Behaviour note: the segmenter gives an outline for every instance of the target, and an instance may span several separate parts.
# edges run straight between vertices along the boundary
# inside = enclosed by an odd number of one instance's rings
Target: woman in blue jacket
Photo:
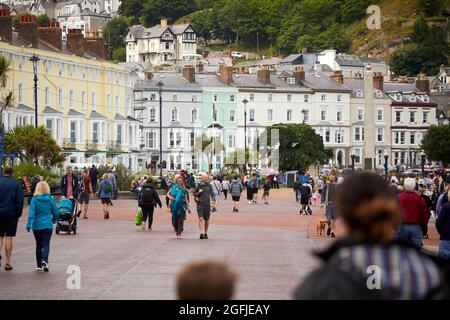
[[[109,213],[109,208],[111,204],[111,199],[113,199],[113,184],[106,173],[102,176],[102,179],[99,186],[98,194],[101,201],[103,207],[104,219],[108,219],[110,218]]]
[[[36,189],[30,204],[27,226],[26,227],[27,231],[33,230],[34,235],[36,242],[36,253],[37,271],[49,272],[48,262],[48,258],[50,249],[50,241],[53,229],[53,224],[56,223],[58,216],[58,210],[55,202],[53,198],[50,194],[50,186],[44,181],[42,181],[37,184]]]

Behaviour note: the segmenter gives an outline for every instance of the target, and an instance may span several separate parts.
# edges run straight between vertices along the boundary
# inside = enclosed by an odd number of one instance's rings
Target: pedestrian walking
[[[157,205],[161,208],[162,204],[159,196],[157,192],[152,178],[148,178],[144,184],[143,184],[141,189],[138,195],[138,204],[142,211],[143,216],[142,223],[142,229],[145,230],[148,219],[148,230],[152,230],[153,217],[154,209]]]
[[[397,232],[399,239],[417,248],[421,248],[423,236],[425,234],[430,216],[430,214],[424,199],[414,191],[415,187],[415,182],[414,178],[406,178],[404,182],[404,191],[399,194],[399,202],[402,215],[402,221]]]
[[[245,178],[244,184],[246,188],[247,196],[248,203],[251,204],[253,203],[253,188],[252,181],[248,175]]]
[[[228,177],[225,177],[222,182],[222,188],[224,196],[224,200],[227,200],[227,196],[230,188],[230,183],[228,179]]]
[[[42,180],[40,175],[36,174],[33,178],[31,182],[31,193],[29,197],[28,198],[28,205],[30,205],[32,197],[35,191],[37,184]]]
[[[171,202],[172,223],[176,234],[177,239],[180,239],[182,234],[184,225],[184,221],[186,217],[186,212],[190,213],[188,195],[188,191],[185,186],[184,179],[181,175],[176,178],[176,184],[173,184],[171,188],[168,193],[168,197],[170,198]]]
[[[310,203],[310,199],[312,195],[312,188],[310,184],[309,185],[309,180],[306,176],[302,176],[301,181],[302,179],[302,184],[299,191],[300,191],[300,200],[301,208],[299,213],[301,214],[305,214],[305,215],[309,213],[311,216],[312,212],[312,211],[309,205]]]
[[[87,213],[88,211],[89,206],[90,196],[93,191],[92,183],[87,169],[83,170],[82,183],[80,183],[79,196],[79,202],[81,205],[80,211],[83,213],[83,219],[88,219]]]
[[[233,212],[239,212],[239,207],[238,207],[241,195],[244,188],[241,182],[241,179],[236,175],[233,179],[230,185],[230,193],[232,198],[233,204]]]
[[[35,193],[30,204],[27,224],[26,228],[28,232],[33,231],[36,243],[36,270],[47,272],[49,271],[49,264],[50,242],[53,230],[53,225],[57,222],[58,216],[58,211],[55,200],[53,198],[50,193],[50,188],[46,181],[42,181],[37,184]]]
[[[217,212],[217,209],[219,204],[219,200],[221,196],[223,190],[222,189],[222,185],[219,180],[218,182],[218,178],[217,176],[213,176],[213,180],[211,182],[212,190],[214,195],[214,199],[211,212]]]
[[[271,184],[269,180],[267,179],[266,179],[263,185],[263,195],[262,199],[267,206],[269,203],[269,192],[271,188]]]
[[[167,211],[170,212],[170,199],[168,195],[167,195],[172,185],[172,180],[170,175],[166,175],[164,179],[161,182],[161,187],[165,190],[166,194],[166,199],[165,197]]]
[[[295,194],[295,198],[297,203],[300,203],[301,196],[300,192],[301,186],[301,181],[299,176],[296,176],[295,183],[294,181],[293,189]]]
[[[210,223],[211,205],[211,201],[214,202],[215,198],[212,188],[208,175],[206,173],[202,174],[200,183],[196,187],[193,194],[197,205],[197,211],[199,219],[199,223],[200,239],[208,239],[208,231]]]
[[[118,197],[118,191],[117,179],[115,174],[111,169],[110,172],[108,174],[108,180],[109,178],[112,183],[113,189],[113,195],[112,200],[116,200]],[[112,201],[111,200],[111,205],[113,205]]]
[[[258,193],[260,185],[259,176],[254,173],[251,180],[252,180],[252,185],[253,189],[252,194],[252,200],[256,205],[258,198]]]
[[[99,185],[98,195],[101,200],[103,212],[104,214],[104,219],[110,219],[109,210],[111,204],[111,200],[113,197],[113,184],[111,180],[109,178],[107,173],[103,174],[103,175]]]
[[[436,220],[436,228],[439,234],[439,256],[444,259],[450,260],[450,203],[447,202],[442,208],[440,213]]]
[[[335,232],[337,216],[335,209],[336,189],[336,182],[335,184],[336,177],[334,174],[330,174],[327,182],[324,188],[321,199],[321,206],[325,208],[325,215],[327,219],[328,223],[327,234],[328,236],[335,237]]]
[[[5,264],[5,270],[9,271],[13,269],[11,262],[13,247],[13,238],[16,236],[18,221],[22,214],[23,206],[23,194],[21,186],[13,179],[13,169],[7,166],[4,170],[4,176],[0,178],[0,267],[2,262],[2,258],[1,254],[3,250],[3,243],[5,246],[5,255],[6,259]]]
[[[72,201],[73,207],[74,209],[76,206],[76,202],[78,198],[79,200],[79,186],[80,180],[78,176],[73,173],[73,169],[72,166],[67,166],[66,169],[66,173],[61,179],[61,195],[67,198]]]
[[[89,176],[91,180],[92,186],[92,191],[94,194],[97,190],[97,184],[98,180],[99,172],[96,166],[94,165],[92,165],[89,171]]]
[[[436,216],[438,216],[444,204],[448,202],[448,193],[450,190],[450,185],[448,185],[440,195],[436,204]]]
[[[336,198],[336,209],[342,218],[348,232],[348,237],[337,241],[326,250],[317,254],[324,264],[307,276],[301,285],[295,290],[294,298],[312,300],[316,299],[325,300],[397,300],[448,299],[448,280],[445,275],[443,263],[436,263],[435,259],[410,246],[406,246],[395,239],[394,231],[401,220],[401,216],[396,199],[387,181],[382,177],[374,173],[365,172],[354,174],[346,178],[342,184],[338,186],[338,194]],[[388,276],[372,277],[375,274]],[[378,272],[373,271],[374,264]]]

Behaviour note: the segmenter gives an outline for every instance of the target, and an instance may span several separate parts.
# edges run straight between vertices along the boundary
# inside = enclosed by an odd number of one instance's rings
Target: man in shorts
[[[13,269],[11,265],[11,260],[13,245],[12,238],[16,236],[18,221],[22,214],[23,206],[23,195],[21,186],[12,178],[13,168],[7,167],[4,171],[4,177],[0,177],[0,267],[2,260],[1,253],[3,248],[3,244],[5,241],[5,251],[6,255],[5,270],[9,271]]]
[[[211,201],[215,202],[215,197],[207,174],[202,174],[200,182],[195,189],[193,194],[195,198],[195,202],[197,203],[197,211],[199,219],[199,223],[200,239],[208,239],[207,230],[208,232],[211,207]]]
[[[328,223],[327,235],[335,238],[335,232],[337,216],[335,210],[335,204],[336,182],[336,177],[334,174],[330,174],[328,180],[328,181],[324,187],[322,194],[321,200],[322,204],[321,207],[325,206],[325,213]]]

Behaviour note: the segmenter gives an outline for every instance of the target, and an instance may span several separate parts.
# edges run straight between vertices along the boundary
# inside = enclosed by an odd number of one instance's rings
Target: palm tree
[[[8,74],[11,70],[11,62],[9,58],[5,56],[0,56],[0,89],[2,96],[1,94],[0,103],[0,128],[2,124],[2,115],[3,111],[10,107],[12,105],[13,101],[13,93],[10,91],[5,91],[5,90],[7,83],[8,78]]]

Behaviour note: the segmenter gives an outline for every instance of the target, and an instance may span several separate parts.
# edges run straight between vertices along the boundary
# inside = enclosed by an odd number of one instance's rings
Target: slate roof
[[[68,113],[66,114],[73,116],[84,116],[86,115],[73,109],[70,109]]]
[[[32,108],[23,104],[18,104],[17,107],[18,109],[23,111],[26,112],[34,112],[34,108]]]
[[[90,118],[103,119],[108,119],[107,117],[101,114],[96,111],[92,111],[90,115]]]
[[[46,106],[42,112],[45,113],[60,114],[61,114],[63,113],[55,109],[48,106]]]
[[[125,117],[117,113],[116,114],[114,120],[121,121],[126,121],[128,120],[127,117]]]

